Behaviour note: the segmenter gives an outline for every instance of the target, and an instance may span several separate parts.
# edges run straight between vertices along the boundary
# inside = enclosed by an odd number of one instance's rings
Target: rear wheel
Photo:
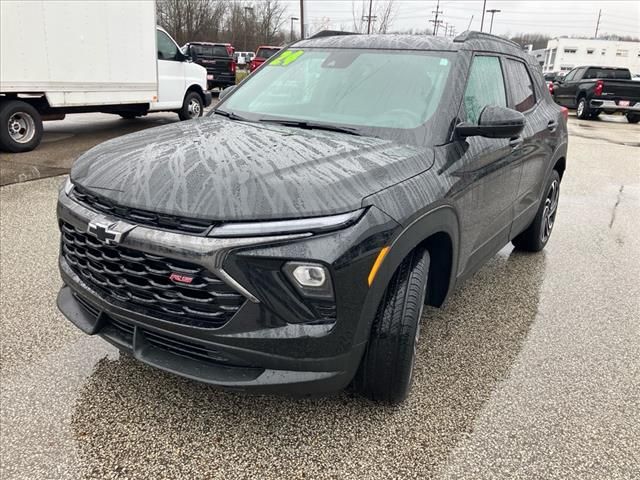
[[[576,112],[576,116],[580,119],[581,119],[585,120],[590,118],[590,114],[591,114],[587,101],[585,97],[581,97],[578,101]]]
[[[548,183],[546,191],[546,195],[540,206],[535,218],[529,227],[512,240],[513,245],[520,250],[532,252],[537,252],[542,250],[548,241],[552,232],[555,222],[559,198],[560,184],[560,177],[558,171],[554,170]]]
[[[632,124],[637,124],[640,120],[640,114],[636,113],[627,113],[626,116],[628,122]]]
[[[188,92],[184,99],[183,106],[178,112],[178,114],[181,120],[187,120],[195,118],[202,116],[204,110],[204,106],[203,101],[200,95],[196,92]]]
[[[389,283],[374,320],[368,345],[354,380],[354,386],[362,394],[373,400],[393,404],[402,402],[407,396],[411,385],[421,318],[425,299],[430,256],[426,250],[414,250],[401,264]]]
[[[31,151],[40,143],[43,133],[42,119],[38,111],[31,105],[25,102],[17,100],[13,100],[7,102],[0,106],[0,148],[6,151],[15,153],[22,152]]]

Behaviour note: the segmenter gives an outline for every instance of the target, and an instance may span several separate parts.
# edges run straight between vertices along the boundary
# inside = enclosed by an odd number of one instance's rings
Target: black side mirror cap
[[[458,124],[455,129],[456,137],[463,138],[474,136],[480,136],[488,138],[510,138],[518,136],[524,128],[525,124],[525,118],[523,114],[512,109],[496,106],[486,106],[480,114],[478,124],[472,124],[465,122]]]

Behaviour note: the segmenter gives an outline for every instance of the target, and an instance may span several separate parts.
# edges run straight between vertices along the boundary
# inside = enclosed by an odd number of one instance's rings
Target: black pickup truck
[[[204,42],[189,42],[182,47],[182,52],[192,58],[194,62],[206,68],[207,72],[207,86],[209,91],[215,87],[224,88],[236,84],[236,63],[233,56],[233,50],[228,44]]]
[[[640,82],[633,81],[629,69],[592,66],[582,66],[573,69],[564,76],[555,79],[550,89],[554,99],[558,104],[576,110],[577,117],[581,119],[594,119],[602,112],[610,114],[619,112],[625,115],[629,123],[637,123],[640,119]]]

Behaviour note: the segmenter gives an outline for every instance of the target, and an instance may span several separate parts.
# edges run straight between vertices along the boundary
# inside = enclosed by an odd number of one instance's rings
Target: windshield
[[[292,120],[377,129],[401,129],[412,130],[424,125],[436,112],[446,86],[454,52],[431,52],[337,49],[295,49],[285,51],[244,83],[224,104],[222,109],[251,120],[270,120],[275,119]]]
[[[267,59],[271,57],[280,51],[280,49],[278,48],[260,48],[257,52],[256,56],[259,58]]]

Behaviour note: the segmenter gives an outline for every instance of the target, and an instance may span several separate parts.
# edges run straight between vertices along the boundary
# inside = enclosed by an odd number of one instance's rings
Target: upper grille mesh
[[[145,314],[199,327],[218,327],[224,325],[237,311],[246,299],[209,271],[198,265],[134,250],[118,245],[108,245],[91,234],[79,231],[69,224],[62,221],[62,254],[73,271],[86,283],[103,297],[111,301],[126,302],[126,308],[133,309]],[[190,284],[173,282],[169,277],[173,272],[193,278]]]
[[[76,185],[70,194],[75,200],[93,210],[111,215],[122,219],[134,224],[149,226],[158,229],[196,235],[206,235],[216,223],[209,220],[194,219],[159,213],[117,205],[112,201],[103,197],[93,194],[82,188]]]

